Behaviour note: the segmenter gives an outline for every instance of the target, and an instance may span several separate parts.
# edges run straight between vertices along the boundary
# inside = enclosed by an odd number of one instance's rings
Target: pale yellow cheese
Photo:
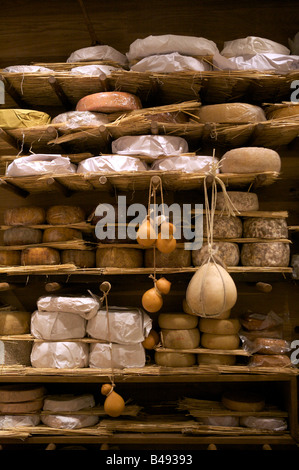
[[[235,355],[223,354],[197,354],[197,361],[200,366],[200,364],[207,365],[229,365],[227,366],[235,365],[236,361],[236,357]]]
[[[161,336],[162,344],[165,348],[176,349],[193,349],[198,347],[200,342],[200,331],[196,328],[191,329],[183,329],[179,330],[161,329]]]
[[[240,328],[240,323],[238,319],[234,319],[230,318],[228,319],[200,318],[199,323],[199,330],[204,333],[223,335],[232,335],[237,334]]]
[[[159,352],[155,351],[155,360],[156,364],[161,366],[168,367],[190,367],[196,364],[196,355],[191,353],[168,352]]]
[[[240,340],[238,334],[226,335],[213,334],[207,333],[203,333],[201,336],[201,346],[205,348],[211,349],[226,350],[234,350],[238,348]]]
[[[196,328],[199,319],[195,316],[182,313],[161,313],[158,318],[158,323],[161,329],[191,329]]]

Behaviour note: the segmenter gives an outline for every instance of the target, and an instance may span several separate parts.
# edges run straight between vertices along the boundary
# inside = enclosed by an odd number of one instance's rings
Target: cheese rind
[[[156,249],[155,261],[156,259],[156,267],[159,268],[167,267],[171,268],[178,267],[187,267],[191,266],[191,250],[185,250],[182,248],[177,248],[171,253],[162,253]],[[145,267],[154,267],[154,258],[153,249],[146,249],[144,256],[144,263]]]
[[[8,251],[4,250],[0,250],[0,266],[17,266],[21,264],[21,251],[13,250]]]
[[[44,247],[34,247],[30,248],[27,248],[21,252],[21,264],[25,266],[32,265],[56,265],[60,264],[60,254],[58,250],[52,248]]]
[[[237,238],[242,237],[243,228],[242,221],[239,217],[236,216],[214,215],[213,222],[213,235],[214,239],[219,238]],[[205,238],[207,235],[207,231],[206,218],[204,215],[203,220],[203,234]]]
[[[233,123],[240,123],[259,122],[267,120],[265,114],[261,107],[245,103],[222,103],[220,104],[204,105],[199,108],[198,113],[201,122]]]
[[[198,324],[198,319],[196,316],[180,313],[161,313],[158,318],[158,323],[161,329],[189,329],[196,328]]]
[[[199,323],[199,330],[204,333],[216,334],[223,335],[232,335],[237,334],[240,328],[240,323],[238,319],[234,318],[226,319],[200,318]]]
[[[264,238],[268,239],[283,238],[288,238],[288,228],[287,224],[286,219],[282,218],[269,218],[255,217],[253,218],[249,218],[244,220],[243,225],[243,236],[246,238]]]
[[[239,247],[237,243],[227,242],[213,242],[213,248],[215,255],[215,257],[220,259],[222,263],[223,263],[227,266],[238,266],[240,259],[240,251]],[[194,266],[199,266],[207,260],[209,255],[209,247],[207,243],[204,243],[202,247],[198,250],[192,250],[192,262]]]
[[[227,392],[222,394],[221,400],[224,406],[229,409],[233,411],[244,411],[255,412],[262,411],[265,406],[265,401],[263,397],[258,394],[247,392],[237,391],[235,392]]]
[[[30,312],[14,311],[4,311],[0,313],[0,335],[13,335],[26,334],[30,332],[30,324],[31,314]]]
[[[245,211],[255,211],[259,210],[259,202],[257,194],[246,191],[227,191],[227,195],[228,195],[235,209],[240,212]],[[216,206],[216,210],[225,210],[226,206],[226,202],[223,191],[219,191],[217,194]]]
[[[82,268],[88,268],[95,267],[96,262],[96,258],[95,251],[89,250],[78,250],[68,249],[66,250],[62,250],[61,253],[61,262],[64,264],[73,264],[77,267]]]
[[[96,252],[96,266],[106,268],[106,267],[129,268],[138,268],[143,266],[143,254],[142,250],[133,248],[107,247],[103,248],[98,248]]]
[[[124,92],[101,92],[85,96],[79,100],[76,106],[76,111],[86,111],[106,113],[121,112],[127,112],[143,108],[140,99],[136,96],[132,94]]]
[[[77,223],[85,221],[85,215],[84,211],[81,207],[75,206],[60,205],[56,205],[48,208],[46,215],[46,220],[48,224],[53,225],[65,225]]]
[[[161,352],[155,351],[155,361],[158,365],[166,367],[190,367],[196,364],[196,355],[191,353],[168,352]]]
[[[9,246],[16,246],[34,244],[38,244],[42,242],[42,235],[43,235],[41,230],[28,227],[13,227],[4,231],[3,238],[4,245]]]
[[[270,267],[285,267],[289,265],[290,253],[290,247],[288,243],[276,242],[260,242],[256,243],[244,243],[241,249],[241,262],[243,266]]]
[[[44,386],[39,386],[23,384],[21,385],[4,385],[0,386],[0,403],[8,403],[27,402],[33,400],[39,399],[39,398],[43,397],[46,391]]]
[[[36,206],[27,206],[23,207],[8,208],[4,212],[4,224],[9,226],[32,225],[40,225],[45,222],[46,214],[44,208]]]
[[[225,350],[234,350],[239,347],[240,339],[237,334],[225,335],[206,333],[202,333],[201,338],[201,343],[202,347],[210,349]]]
[[[236,361],[236,357],[235,355],[223,354],[197,354],[197,361],[200,366],[200,364],[207,365],[229,365],[227,366],[235,365]]]
[[[271,172],[280,172],[281,166],[281,160],[279,154],[275,151],[271,149],[260,147],[245,147],[241,148],[237,148],[227,151],[222,157],[220,163],[221,173],[242,173]]]
[[[163,347],[173,349],[193,349],[198,347],[200,342],[200,331],[196,328],[191,329],[171,329],[173,330],[167,329],[161,329],[161,338]]]

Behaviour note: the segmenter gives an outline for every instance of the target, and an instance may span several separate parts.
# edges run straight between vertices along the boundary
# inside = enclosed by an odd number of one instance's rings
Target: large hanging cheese
[[[242,233],[243,229],[242,222],[240,218],[235,216],[228,216],[214,215],[213,224],[213,235],[214,239],[221,238],[237,238],[242,237]],[[207,231],[206,218],[204,215],[203,220],[203,236],[206,237],[207,235]]]
[[[236,357],[235,355],[223,354],[197,354],[197,361],[199,365],[226,365],[228,366],[235,365],[236,361]]]
[[[182,313],[161,313],[158,318],[158,323],[160,328],[165,329],[192,329],[197,327],[198,321],[198,317]]]
[[[196,355],[191,353],[168,352],[161,352],[155,351],[155,361],[157,365],[167,367],[190,367],[196,364]]]
[[[77,267],[82,268],[88,268],[95,267],[96,261],[96,256],[94,251],[90,250],[77,250],[69,249],[67,250],[62,250],[61,253],[61,262],[64,264],[73,264]]]
[[[85,214],[82,208],[75,206],[60,205],[56,205],[49,208],[46,213],[46,219],[48,224],[53,225],[65,225],[77,223],[85,221]]]
[[[42,242],[42,232],[41,230],[28,227],[13,227],[4,231],[3,238],[4,244],[8,246],[14,246],[34,244],[38,244]]]
[[[198,347],[200,342],[200,331],[196,328],[191,329],[180,329],[182,330],[174,329],[161,329],[161,336],[163,347],[173,349],[193,349]]]
[[[143,108],[140,99],[136,96],[126,92],[122,92],[112,91],[110,92],[103,92],[95,93],[88,95],[84,97],[79,100],[76,107],[76,111],[88,111],[105,113],[122,112],[127,112]]]
[[[241,148],[237,148],[227,151],[222,157],[220,163],[221,173],[240,173],[273,172],[280,172],[281,166],[281,160],[279,154],[275,151],[271,149],[260,147],[245,147]]]
[[[289,265],[290,251],[290,247],[288,243],[276,242],[262,242],[258,243],[244,243],[241,249],[241,262],[243,266],[268,267],[285,267]]]
[[[222,263],[223,263],[227,266],[238,266],[240,259],[240,250],[238,244],[229,242],[213,242],[213,248],[215,256],[220,259]],[[208,259],[209,253],[209,247],[207,243],[204,243],[202,247],[198,250],[192,250],[192,262],[194,266],[200,266]]]
[[[55,242],[59,242],[71,240],[81,239],[83,238],[82,233],[80,230],[64,227],[52,227],[44,230],[43,235],[43,243]]]
[[[181,267],[191,267],[191,250],[186,250],[183,248],[176,248],[173,252],[169,253],[163,253],[157,250],[155,255],[156,265],[157,268],[161,268],[166,267],[170,268]],[[145,267],[154,267],[154,256],[153,249],[149,249],[145,250],[144,259],[144,263]]]
[[[265,238],[269,239],[282,238],[288,238],[288,228],[287,224],[286,219],[282,218],[269,218],[255,217],[251,218],[245,219],[243,224],[244,230],[243,236],[246,238]]]
[[[221,266],[212,262],[208,262],[200,267],[192,277],[188,285],[186,293],[186,300],[189,306],[194,313],[200,316],[216,316],[231,309],[235,305],[237,298],[237,291],[235,283],[227,271]]]
[[[257,106],[245,103],[220,103],[222,104],[217,104],[201,106],[198,111],[198,115],[201,122],[233,123],[241,123],[258,122],[265,121],[266,117],[262,108]]]
[[[106,267],[129,268],[138,268],[143,266],[143,251],[140,249],[131,248],[109,247],[103,248],[98,248],[96,252],[96,266],[106,268]]]
[[[239,390],[240,391],[232,391],[223,393],[221,400],[224,406],[230,410],[235,411],[244,411],[255,412],[262,411],[265,406],[265,401],[263,397],[257,393],[253,393]]]
[[[223,335],[232,335],[237,334],[240,328],[240,323],[238,319],[234,318],[224,319],[204,318],[200,318],[199,323],[199,330],[204,333],[216,334]]]
[[[209,349],[224,350],[234,350],[239,347],[240,339],[238,334],[228,334],[230,335],[222,334],[218,334],[202,333],[201,338],[201,343],[202,347]]]
[[[25,266],[30,265],[55,265],[60,264],[60,254],[58,250],[52,248],[44,247],[31,247],[33,248],[28,248],[22,251],[21,258],[21,264]]]
[[[4,311],[0,313],[0,335],[14,335],[25,334],[30,333],[30,326],[31,314],[30,312],[16,311]]]
[[[226,191],[227,194],[231,201],[233,205],[235,210],[242,212],[243,211],[255,211],[259,210],[259,203],[257,194],[246,191]],[[217,192],[216,206],[216,210],[226,210],[226,200],[222,191]]]
[[[33,400],[39,399],[43,397],[46,391],[44,386],[35,385],[29,384],[16,384],[12,385],[0,385],[0,402],[14,403],[21,402],[27,402]]]
[[[19,207],[6,209],[4,212],[4,224],[9,226],[30,225],[39,225],[45,223],[46,214],[44,208],[35,206],[27,206],[23,207]]]
[[[14,250],[8,251],[4,250],[0,250],[0,266],[17,266],[21,264],[21,251]]]

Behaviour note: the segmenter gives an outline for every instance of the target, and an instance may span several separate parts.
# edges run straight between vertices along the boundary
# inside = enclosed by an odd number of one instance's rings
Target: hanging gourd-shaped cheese
[[[144,247],[149,247],[153,245],[156,241],[157,237],[157,233],[154,226],[153,225],[150,220],[146,219],[148,220],[143,221],[138,230],[136,236],[137,243]]]
[[[191,311],[200,316],[217,316],[229,310],[235,305],[237,298],[237,291],[236,286],[232,278],[226,270],[221,265],[209,261],[201,266],[192,277],[188,285],[186,293],[186,301]]]
[[[101,388],[101,393],[106,396],[106,398],[104,404],[104,410],[109,416],[113,417],[117,417],[121,415],[125,408],[125,403],[123,399],[119,394],[114,391],[112,385],[110,384],[104,384]]]
[[[155,286],[156,284],[156,287],[160,293],[165,295],[169,293],[171,286],[171,282],[166,279],[167,278],[162,277],[157,280],[156,281]]]
[[[161,295],[155,287],[153,287],[145,292],[142,297],[142,305],[144,309],[151,313],[152,313],[156,312],[160,310],[163,304],[163,300]]]
[[[163,222],[160,226],[160,230],[158,236],[156,244],[158,250],[163,253],[170,253],[174,251],[176,247],[176,240],[173,235],[174,234],[176,229],[174,225],[168,222]]]
[[[152,350],[159,342],[160,338],[159,339],[159,335],[155,330],[151,330],[148,335],[144,340],[142,343],[143,347],[148,350]]]

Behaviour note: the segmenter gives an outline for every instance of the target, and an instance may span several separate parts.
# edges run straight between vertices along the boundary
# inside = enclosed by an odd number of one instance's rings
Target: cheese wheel
[[[11,403],[4,403],[0,402],[0,412],[3,413],[11,414],[16,413],[27,413],[36,412],[41,410],[43,405],[43,398],[25,402]]]
[[[10,251],[0,250],[0,266],[17,266],[21,264],[21,251],[13,250]]]
[[[264,238],[268,239],[283,238],[288,238],[288,228],[287,224],[286,219],[282,218],[269,218],[255,217],[253,218],[249,218],[244,220],[243,225],[243,236],[246,238]]]
[[[15,365],[30,366],[31,364],[30,360],[30,356],[32,348],[32,341],[21,340],[11,340],[7,341],[0,341],[0,364],[7,366]]]
[[[263,397],[259,394],[245,391],[229,391],[231,392],[226,392],[222,394],[221,400],[223,405],[230,410],[235,411],[242,411],[255,412],[262,411],[265,406],[265,401]]]
[[[166,367],[190,367],[196,364],[196,355],[191,353],[168,352],[160,352],[156,351],[154,356],[155,362],[158,365]]]
[[[73,264],[77,267],[82,268],[88,268],[95,267],[96,261],[96,256],[94,251],[88,250],[75,250],[71,249],[69,250],[62,250],[61,253],[61,260],[62,264]]]
[[[16,311],[4,311],[0,313],[0,335],[13,335],[26,334],[30,333],[30,326],[31,314],[30,312]]]
[[[43,406],[43,410],[58,412],[65,412],[63,411],[69,412],[78,411],[87,408],[91,408],[95,406],[94,395],[86,393],[81,395],[66,394],[56,395],[50,395],[45,398]]]
[[[261,337],[260,338],[256,338],[253,342],[253,349],[259,354],[261,354],[278,355],[287,353],[290,349],[288,342],[286,340],[280,339]]]
[[[33,248],[28,248],[22,251],[21,256],[21,264],[25,266],[30,265],[56,265],[60,264],[60,254],[58,250],[52,248],[44,247],[31,247]]]
[[[163,347],[173,349],[193,349],[198,347],[200,342],[200,331],[196,328],[191,329],[161,329],[161,338]]]
[[[106,248],[98,248],[96,252],[96,267],[110,267],[125,268],[129,269],[143,267],[143,251],[139,249],[131,248],[108,247]]]
[[[127,112],[143,108],[140,99],[136,96],[132,94],[125,92],[120,92],[112,91],[110,92],[103,92],[91,94],[84,97],[79,100],[76,107],[76,111],[89,111],[105,113],[122,112]]]
[[[49,208],[46,213],[46,220],[48,224],[53,225],[65,225],[77,223],[85,221],[85,214],[82,208],[77,206],[57,205]]]
[[[286,367],[291,366],[291,362],[290,358],[286,355],[269,355],[255,354],[248,360],[248,365],[254,367]]]
[[[271,431],[283,431],[287,429],[287,423],[286,419],[282,418],[272,418],[253,416],[241,416],[240,419],[240,425],[245,427],[255,429],[259,429]]]
[[[78,239],[82,239],[83,238],[82,233],[80,230],[70,228],[62,227],[52,227],[44,230],[43,235],[43,243],[55,242],[59,242]]]
[[[11,403],[26,402],[42,398],[45,395],[46,391],[44,386],[33,385],[27,384],[7,385],[0,386],[0,403]]]
[[[31,206],[27,206],[23,207],[9,208],[4,211],[4,224],[9,226],[30,225],[40,225],[45,223],[46,214],[45,209],[41,207]]]
[[[41,415],[41,420],[46,426],[57,429],[78,429],[95,426],[99,422],[99,417],[95,415],[89,415],[81,414],[77,414],[71,415],[65,415],[67,416],[57,414]]]
[[[38,244],[42,242],[42,231],[38,229],[34,229],[29,227],[13,227],[4,231],[3,238],[4,245],[10,246],[14,246],[34,244]]]
[[[275,172],[280,172],[281,166],[281,160],[279,154],[275,151],[271,149],[260,147],[245,147],[241,148],[237,148],[227,151],[222,157],[220,163],[221,173],[245,173],[268,172],[266,171]]]
[[[236,334],[227,335],[223,334],[224,335],[217,334],[203,333],[201,336],[201,346],[205,348],[211,349],[228,350],[233,350],[238,348],[240,340],[238,335]]]
[[[197,361],[200,366],[200,364],[207,365],[226,365],[228,366],[235,365],[236,361],[236,356],[234,355],[222,354],[197,354]]]
[[[263,242],[259,243],[244,243],[241,249],[241,262],[243,266],[270,267],[283,267],[289,265],[290,251],[290,247],[288,243],[274,242]]]
[[[216,242],[212,244],[215,251],[215,256],[220,259],[222,263],[223,263],[227,266],[238,266],[240,259],[240,250],[238,244],[229,242]],[[200,266],[208,259],[209,253],[209,247],[207,243],[204,243],[201,248],[202,249],[192,251],[192,264],[195,266]]]
[[[220,238],[237,238],[242,237],[243,227],[242,222],[240,218],[235,216],[228,216],[214,215],[213,232],[213,239]],[[207,217],[203,216],[203,236],[207,238],[207,231],[206,218]]]
[[[161,329],[192,329],[197,327],[198,321],[198,317],[182,313],[161,313],[158,318],[158,323]]]
[[[259,202],[257,194],[246,191],[228,191],[226,192],[232,203],[235,209],[236,210],[241,212],[244,211],[255,211],[259,210]],[[226,200],[222,191],[217,192],[216,206],[216,210],[226,210]]]
[[[297,117],[299,113],[299,107],[297,103],[286,103],[280,105],[276,107],[274,106],[269,108],[269,110],[266,110],[267,119],[271,120],[272,119],[287,119],[294,116]]]
[[[162,253],[156,249],[155,260],[156,258],[156,267],[158,268],[169,267],[167,268],[182,267],[187,267],[191,266],[192,261],[191,260],[191,250],[186,250],[183,248],[176,248],[173,252],[169,253]],[[144,263],[145,267],[154,267],[154,256],[153,249],[146,249],[144,257]]]
[[[253,105],[245,103],[222,103],[220,104],[204,105],[199,108],[198,113],[201,122],[207,122],[230,123],[241,123],[258,122],[265,121],[266,117],[264,111],[260,107]]]
[[[237,334],[240,328],[240,324],[239,320],[235,318],[228,319],[200,318],[199,323],[199,330],[204,333],[216,334],[221,335],[233,335]]]

